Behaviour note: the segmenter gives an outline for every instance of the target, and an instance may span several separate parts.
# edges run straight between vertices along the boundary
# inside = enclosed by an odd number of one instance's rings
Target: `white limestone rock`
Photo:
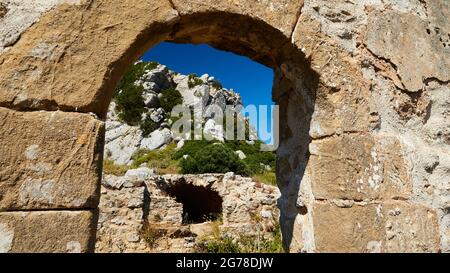
[[[185,144],[185,140],[184,139],[180,139],[182,140],[178,141],[176,149],[178,150],[182,148],[182,146],[183,148]]]
[[[163,121],[165,117],[165,113],[166,114],[163,108],[158,108],[151,112],[150,117],[154,122],[159,123]]]
[[[140,167],[140,168],[128,170],[125,175],[125,177],[130,178],[135,178],[135,179],[143,181],[155,175],[155,174],[154,170],[146,167]]]
[[[112,161],[118,165],[130,165],[132,162],[131,158],[134,153],[139,147],[141,143],[142,139],[142,131],[138,127],[130,126],[126,124],[121,124],[117,127],[113,127],[119,124],[113,121],[109,126],[111,129],[106,131],[105,140],[105,158]]]
[[[214,119],[210,119],[205,123],[203,131],[205,135],[207,135],[215,139],[223,142],[224,140],[224,130],[223,125],[219,124],[216,124],[216,123]]]
[[[158,95],[157,95],[154,93],[145,93],[143,94],[144,102],[145,106],[149,108],[157,108],[159,105],[159,100]]]
[[[139,85],[143,85],[145,92],[153,91],[154,92],[159,93],[162,91],[173,87],[173,83],[170,76],[170,71],[166,66],[162,65],[158,65],[155,69],[149,71],[144,74],[141,79],[135,83]]]
[[[238,151],[234,152],[238,155],[239,159],[243,160],[247,158],[247,157],[243,151],[239,150]]]
[[[170,130],[171,129],[164,128],[166,129],[159,130],[152,132],[148,138],[144,138],[141,142],[140,147],[142,149],[154,150],[162,147],[162,146],[170,143],[172,139],[172,134]]]

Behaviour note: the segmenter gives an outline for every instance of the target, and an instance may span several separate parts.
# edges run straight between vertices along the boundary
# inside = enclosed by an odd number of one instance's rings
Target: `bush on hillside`
[[[202,80],[195,74],[189,74],[188,79],[188,87],[191,89],[195,87],[196,86],[200,85],[204,83],[203,80]]]
[[[120,92],[115,96],[116,106],[117,104],[117,110],[119,111],[118,115],[121,120],[130,125],[137,125],[141,120],[142,115],[145,111],[144,102],[143,96],[142,98],[143,89],[141,86],[129,85],[122,88]]]
[[[176,152],[174,153],[173,158],[177,160],[182,158],[185,155],[193,156],[195,154],[200,150],[206,146],[217,142],[218,141],[198,140],[187,140],[189,141],[185,141],[185,143],[183,147]]]
[[[143,92],[143,86],[136,86],[135,83],[138,79],[142,77],[146,70],[151,70],[157,67],[159,63],[153,62],[140,62],[133,65],[124,75],[114,93],[114,99],[117,105],[117,109],[119,112],[119,118],[123,121],[130,125],[137,125],[141,120],[142,115],[145,111],[144,100],[142,96]]]
[[[195,154],[191,155],[186,159],[182,159],[180,162],[182,173],[187,174],[218,173],[222,173],[233,172],[242,175],[246,175],[249,173],[244,163],[238,157],[233,150],[220,143],[213,144],[210,144],[197,151]]]
[[[226,145],[233,150],[236,151],[241,150],[247,157],[242,161],[247,165],[248,171],[249,169],[251,175],[259,174],[263,174],[266,170],[264,165],[268,166],[273,170],[275,169],[276,161],[276,156],[275,152],[264,152],[260,151],[261,145],[262,144],[260,141],[256,141],[252,146],[245,141],[227,141]]]
[[[156,62],[140,62],[131,66],[129,69],[122,78],[114,94],[115,95],[117,95],[119,91],[127,87],[128,86],[134,85],[135,82],[142,77],[146,70],[152,70],[156,68],[159,64]]]
[[[174,88],[170,88],[163,91],[161,92],[162,96],[160,99],[160,104],[163,109],[164,109],[166,113],[170,114],[172,110],[175,106],[180,105],[183,103],[183,98],[180,92]]]
[[[246,164],[246,171],[248,175],[262,174],[266,172],[264,165],[268,165],[275,171],[276,159],[276,154],[273,152],[264,152],[260,151],[261,142],[256,140],[254,145],[250,145],[245,141],[226,141],[223,144],[217,141],[197,140],[190,140],[185,142],[185,145],[180,149],[173,154],[173,159],[177,160],[181,158],[185,155],[193,156],[205,147],[211,145],[215,143],[225,146],[230,150],[234,152],[240,150],[248,157],[243,160],[237,159],[241,163]]]

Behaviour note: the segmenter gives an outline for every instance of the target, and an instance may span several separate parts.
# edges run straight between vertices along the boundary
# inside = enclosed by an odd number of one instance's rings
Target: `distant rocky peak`
[[[228,106],[239,108],[243,105],[241,96],[232,89],[223,88],[222,84],[213,77],[207,74],[199,76],[194,74],[184,75],[171,70],[166,66],[158,63],[138,61],[134,64],[123,78],[109,109],[106,124],[106,135],[105,158],[110,160],[119,165],[130,165],[132,161],[132,155],[139,149],[153,150],[162,148],[175,141],[169,126],[174,122],[171,116],[172,108],[179,103],[184,106],[188,106],[194,109],[201,109],[201,113],[194,113],[202,116],[203,133],[220,141],[224,141],[224,128],[214,120],[214,115],[209,115],[206,110],[212,105],[219,106],[223,111]],[[255,133],[251,138],[256,139]],[[178,142],[183,139],[176,138]]]

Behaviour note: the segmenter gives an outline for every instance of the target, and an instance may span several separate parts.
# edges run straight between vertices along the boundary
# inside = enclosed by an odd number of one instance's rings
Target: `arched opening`
[[[149,48],[157,42],[166,41],[175,43],[208,44],[218,49],[229,51],[252,59],[273,69],[275,73],[272,97],[274,101],[280,108],[280,115],[279,126],[280,134],[277,167],[277,182],[281,192],[279,204],[284,246],[289,246],[292,237],[293,221],[300,210],[304,212],[304,208],[298,208],[296,204],[301,178],[308,160],[309,124],[314,103],[314,91],[318,82],[316,74],[310,71],[301,51],[292,46],[288,39],[277,30],[263,22],[241,15],[218,13],[209,13],[186,16],[173,26],[170,33],[160,34],[158,40],[152,37],[151,42],[147,40],[148,36],[142,35],[118,61],[111,69],[111,78],[103,85],[106,89],[104,93],[111,97],[114,89],[128,68]],[[207,218],[217,218],[216,214],[221,211],[222,203],[219,196],[212,191],[205,191],[204,188],[190,185],[167,187],[167,193],[183,205],[183,215],[182,223],[200,223]],[[158,214],[156,218],[161,221],[165,219]],[[172,88],[169,81],[164,88]]]
[[[442,213],[446,214],[442,188],[435,185],[445,183],[445,161],[424,156],[433,149],[441,158],[444,118],[446,77],[425,58],[418,58],[428,69],[410,72],[412,63],[402,62],[402,56],[414,56],[421,52],[419,47],[397,46],[396,34],[402,33],[405,46],[418,37],[426,49],[438,56],[444,54],[435,48],[438,37],[428,35],[426,29],[442,26],[438,5],[420,6],[420,19],[414,17],[415,4],[408,8],[397,6],[391,9],[372,3],[364,3],[344,13],[332,9],[349,8],[340,6],[323,9],[315,4],[301,1],[232,1],[129,1],[31,1],[9,1],[2,22],[9,25],[0,49],[0,108],[3,124],[0,138],[2,150],[1,220],[6,232],[6,251],[16,252],[37,251],[93,251],[103,151],[104,121],[114,90],[127,69],[149,48],[162,41],[182,43],[205,43],[249,57],[272,68],[276,72],[273,97],[280,107],[280,144],[277,153],[277,182],[282,195],[278,202],[286,250],[296,241],[296,251],[438,251],[449,247]],[[143,203],[133,195],[146,195],[145,188],[136,180],[125,183],[119,179],[109,186],[126,190],[130,197],[126,204],[127,211],[114,211],[120,218],[114,223],[122,228],[131,217],[143,218],[138,212]],[[156,216],[180,223],[179,204],[169,198],[161,198],[159,205],[162,209],[170,205],[176,213]],[[419,90],[421,99],[410,114],[397,107],[410,97],[406,93]],[[247,203],[224,202],[223,211],[232,213],[253,202],[249,197]],[[384,239],[392,237],[391,221],[398,235],[390,243]],[[142,177],[146,174],[137,169],[128,175]],[[127,234],[127,242],[136,241],[136,234]],[[203,182],[231,178],[205,177]],[[346,26],[343,32],[333,30],[333,20],[338,28]],[[42,222],[49,223],[49,229],[38,229]],[[30,236],[30,230],[40,230],[39,236]],[[408,28],[404,22],[413,22],[416,27]],[[415,227],[410,225],[411,217],[417,220]],[[410,165],[411,157],[421,162]],[[25,18],[19,27],[16,18]],[[100,214],[99,224],[105,220]],[[356,17],[358,22],[346,19]]]

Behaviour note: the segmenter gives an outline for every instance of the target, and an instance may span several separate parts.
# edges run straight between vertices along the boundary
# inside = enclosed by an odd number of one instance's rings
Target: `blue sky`
[[[207,74],[214,77],[221,82],[224,87],[228,89],[233,89],[242,96],[244,106],[249,104],[260,105],[273,105],[271,97],[273,80],[273,70],[246,57],[240,56],[233,53],[217,50],[207,45],[178,44],[163,42],[146,52],[142,58],[145,61],[156,61],[167,66],[172,70],[185,74],[194,73],[198,75]],[[256,125],[256,120],[251,120],[252,125]]]

